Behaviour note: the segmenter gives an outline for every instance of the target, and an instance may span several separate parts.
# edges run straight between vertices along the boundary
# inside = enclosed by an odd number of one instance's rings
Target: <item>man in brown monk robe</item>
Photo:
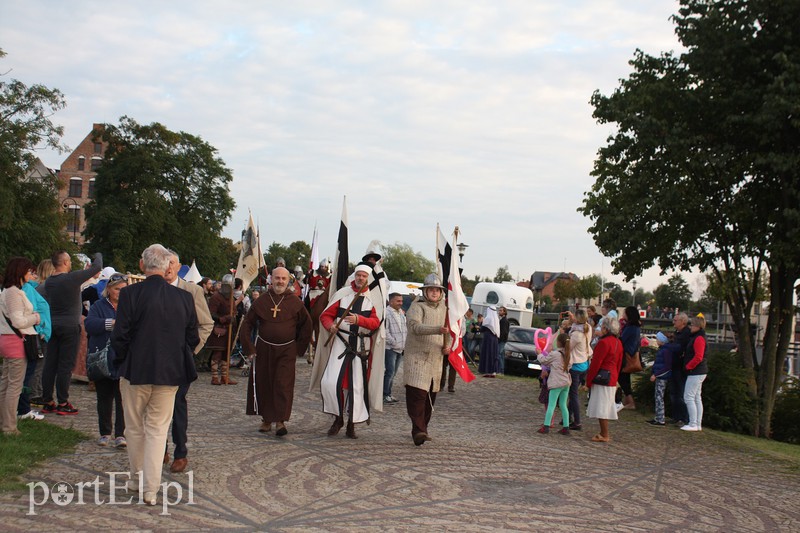
[[[312,329],[310,317],[302,302],[289,287],[290,274],[288,270],[278,266],[271,272],[272,284],[268,291],[253,302],[242,324],[240,338],[244,354],[253,357],[247,392],[247,414],[262,416],[261,432],[271,432],[272,422],[276,423],[276,436],[283,436],[288,433],[285,423],[291,416],[295,378],[295,366],[298,355],[305,353],[311,338]],[[251,340],[251,332],[255,327],[258,335],[254,344]]]

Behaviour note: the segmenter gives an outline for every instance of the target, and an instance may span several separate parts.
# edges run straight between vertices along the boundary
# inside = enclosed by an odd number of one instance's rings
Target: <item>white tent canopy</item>
[[[202,277],[198,270],[196,266],[196,262],[194,260],[189,270],[184,277],[184,280],[190,282],[197,284],[202,280]]]

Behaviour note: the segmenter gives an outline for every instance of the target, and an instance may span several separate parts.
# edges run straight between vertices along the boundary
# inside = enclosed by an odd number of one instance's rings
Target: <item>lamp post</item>
[[[79,216],[78,212],[80,208],[76,200],[70,197],[64,199],[62,206],[65,210],[70,209],[70,205],[73,212],[73,226],[72,230],[73,236],[73,243],[77,244],[77,229],[79,220]]]
[[[632,283],[633,292],[632,299],[632,306],[636,307],[635,306],[635,304],[636,288],[637,284],[636,280],[633,280]]]
[[[463,257],[467,248],[470,246],[466,244],[462,242],[463,243],[458,243],[456,246],[458,250],[460,263],[463,263]]]

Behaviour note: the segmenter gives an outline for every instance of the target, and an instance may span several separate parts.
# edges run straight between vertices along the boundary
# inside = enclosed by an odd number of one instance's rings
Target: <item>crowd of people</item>
[[[187,470],[187,391],[197,377],[196,358],[205,346],[210,359],[212,385],[236,385],[229,368],[230,343],[238,341],[249,363],[245,413],[262,418],[257,431],[287,435],[294,393],[296,360],[311,348],[314,354],[310,389],[321,395],[323,411],[333,417],[327,434],[333,438],[344,428],[346,437],[357,439],[356,424],[369,422],[372,412],[398,402],[393,393],[394,379],[401,363],[412,443],[419,446],[431,440],[429,426],[439,391],[455,392],[457,371],[450,363],[451,341],[447,321],[446,289],[436,273],[426,277],[420,293],[404,313],[402,295],[391,292],[377,252],[369,252],[355,268],[346,284],[328,298],[331,274],[326,264],[306,274],[277,265],[270,273],[268,286],[247,293],[240,280],[224,279],[220,284],[205,277],[198,285],[179,278],[179,254],[155,243],[143,251],[139,267],[145,276],[137,283],[112,268],[104,269],[100,253],[87,268],[72,270],[71,255],[61,249],[37,266],[23,257],[12,258],[6,266],[0,296],[0,354],[4,358],[0,388],[0,427],[4,435],[19,435],[18,420],[41,420],[45,413],[71,417],[80,411],[70,401],[69,390],[80,342],[82,313],[87,340],[87,372],[95,388],[99,438],[96,444],[126,449],[142,500],[155,505],[163,465],[169,464],[168,432],[172,424],[173,460],[170,469],[175,474]],[[639,313],[635,307],[625,308],[620,319],[613,300],[606,299],[597,313],[593,307],[568,313],[551,345],[540,353],[547,408],[539,433],[549,433],[557,407],[561,414],[561,434],[582,430],[579,388],[590,391],[586,416],[599,420],[599,431],[591,441],[609,442],[609,424],[621,409],[634,409],[630,375],[641,370]],[[671,339],[662,333],[651,379],[656,382],[656,414],[650,425],[665,426],[664,394],[669,387],[674,418],[686,432],[702,430],[702,384],[706,374],[704,317],[674,316],[675,331]],[[490,308],[476,317],[469,309],[460,324],[465,355],[480,353],[479,372],[488,379],[504,372],[504,346],[510,331],[505,308]]]

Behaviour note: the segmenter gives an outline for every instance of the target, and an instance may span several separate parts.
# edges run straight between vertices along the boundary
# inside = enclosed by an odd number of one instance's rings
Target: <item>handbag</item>
[[[113,378],[108,364],[108,354],[110,346],[110,338],[104,347],[96,351],[87,354],[86,362],[87,376],[91,381]]]
[[[538,400],[542,405],[547,405],[549,401],[549,389],[547,383],[547,378],[543,378],[540,385],[540,390]]]
[[[611,379],[611,375],[610,370],[606,369],[599,369],[592,381],[592,384],[597,385],[601,385],[608,386]]]
[[[39,359],[43,357],[39,345],[38,335],[24,335],[23,340],[24,350],[26,358],[29,363],[36,363]]]
[[[629,374],[641,372],[643,368],[641,361],[640,353],[638,351],[633,354],[624,353],[624,363],[621,372]]]

